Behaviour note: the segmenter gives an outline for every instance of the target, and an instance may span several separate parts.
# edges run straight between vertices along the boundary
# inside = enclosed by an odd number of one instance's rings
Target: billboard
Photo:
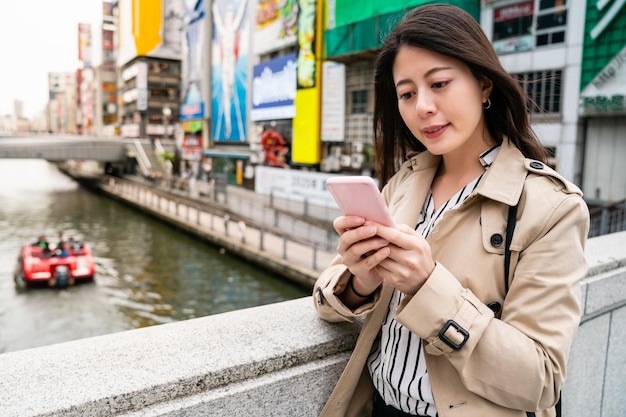
[[[76,77],[74,73],[68,72],[48,72],[48,83],[49,87],[50,99],[54,99],[54,96],[58,93],[69,92],[73,88],[75,88],[76,82]]]
[[[494,48],[498,54],[527,51],[532,49],[534,42],[533,23],[534,5],[534,1],[529,1],[522,3],[518,3],[501,7],[494,9],[494,30],[492,42]]]
[[[342,142],[345,138],[345,126],[346,114],[345,116],[346,101],[345,94],[338,94],[336,93],[345,91],[346,85],[345,77],[346,69],[345,64],[329,61],[325,61],[322,65],[322,104],[321,127],[321,140],[324,142]]]
[[[91,31],[91,25],[84,23],[78,23],[78,57],[79,61],[83,64],[83,67],[91,67],[92,63],[92,55],[91,50],[92,46]]]
[[[184,13],[184,0],[119,0],[118,6],[119,14],[119,57],[118,63],[121,67],[137,56],[146,56],[180,60],[182,53],[182,33]]]
[[[299,1],[259,0],[256,7],[256,23],[254,33],[253,49],[255,54],[262,54],[266,52],[283,48],[296,42],[297,38],[297,31],[299,8]]]
[[[585,19],[585,30],[581,77],[581,92],[579,106],[579,114],[584,116],[618,114],[626,114],[626,37],[624,37],[624,31],[626,19],[626,2],[615,1],[598,3],[597,7],[588,1]]]
[[[307,201],[310,203],[333,208],[339,208],[332,197],[326,186],[326,180],[336,174],[331,174],[299,170],[287,170],[280,168],[262,166],[260,165],[255,167],[255,192],[262,195],[269,195],[294,201]]]
[[[248,20],[248,0],[214,0],[212,10],[213,23],[212,56],[212,137],[215,142],[246,142],[246,103],[247,99],[249,35]]]
[[[282,119],[289,119],[295,117],[295,110],[294,101],[296,94],[296,54],[289,54],[257,65],[253,69],[252,94],[252,101],[251,120],[256,121]]]
[[[204,97],[205,88],[208,78],[203,70],[204,65],[208,58],[208,48],[204,48],[207,29],[207,0],[198,0],[193,2],[185,1],[184,40],[182,48],[182,80],[180,119],[184,120],[205,119],[205,109],[206,97]]]
[[[317,60],[322,54],[321,48],[322,42],[316,42],[315,33],[322,33],[322,21],[316,17],[319,11],[315,0],[299,0],[300,14],[298,25],[298,38],[297,77],[298,87],[295,100],[296,108],[296,115],[293,120],[292,162],[299,164],[306,164],[310,165],[319,163],[321,158],[320,125],[321,114],[320,116],[321,96],[320,85],[321,73],[317,69]]]

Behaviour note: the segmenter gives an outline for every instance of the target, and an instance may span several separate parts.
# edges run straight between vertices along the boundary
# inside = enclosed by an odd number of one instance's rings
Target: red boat
[[[95,264],[90,247],[85,242],[72,248],[68,248],[64,250],[51,251],[35,245],[29,245],[22,247],[14,273],[15,283],[21,288],[25,288],[31,285],[45,283],[52,287],[64,288],[74,284],[79,281],[92,281],[95,273]]]

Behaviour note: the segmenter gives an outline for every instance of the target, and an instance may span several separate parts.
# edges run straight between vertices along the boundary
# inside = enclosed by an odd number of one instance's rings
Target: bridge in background
[[[129,153],[135,146],[134,141],[115,138],[105,139],[88,136],[75,136],[33,135],[31,136],[0,136],[0,158],[12,158],[43,159],[53,162],[61,162],[72,159],[79,160],[92,160],[100,162],[123,162]]]

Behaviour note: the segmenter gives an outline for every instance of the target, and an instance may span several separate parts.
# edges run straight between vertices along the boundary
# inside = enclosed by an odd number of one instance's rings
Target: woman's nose
[[[436,107],[432,96],[426,93],[421,93],[423,94],[418,94],[416,102],[416,110],[417,114],[421,117],[425,117],[432,114],[436,111]]]

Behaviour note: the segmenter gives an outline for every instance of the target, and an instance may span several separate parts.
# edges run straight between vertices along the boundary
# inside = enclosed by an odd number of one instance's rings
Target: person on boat
[[[79,254],[80,250],[81,250],[82,244],[77,241],[71,236],[68,238],[67,245],[67,249],[70,255],[74,256]]]
[[[55,253],[55,255],[61,257],[65,257],[69,256],[69,251],[68,242],[64,239],[63,232],[59,232],[59,240],[56,246]]]
[[[34,246],[38,247],[42,249],[42,254],[43,256],[47,256],[51,253],[50,252],[49,244],[45,236],[46,235],[40,235],[37,240],[37,241],[32,244],[32,246]]]
[[[32,244],[32,246],[36,246],[39,247],[45,251],[49,251],[49,244],[47,240],[46,239],[45,235],[40,235],[35,243]]]
[[[61,249],[61,250],[65,249],[66,245],[66,242],[63,235],[63,232],[59,232],[58,237],[58,242],[56,246],[57,249]]]

